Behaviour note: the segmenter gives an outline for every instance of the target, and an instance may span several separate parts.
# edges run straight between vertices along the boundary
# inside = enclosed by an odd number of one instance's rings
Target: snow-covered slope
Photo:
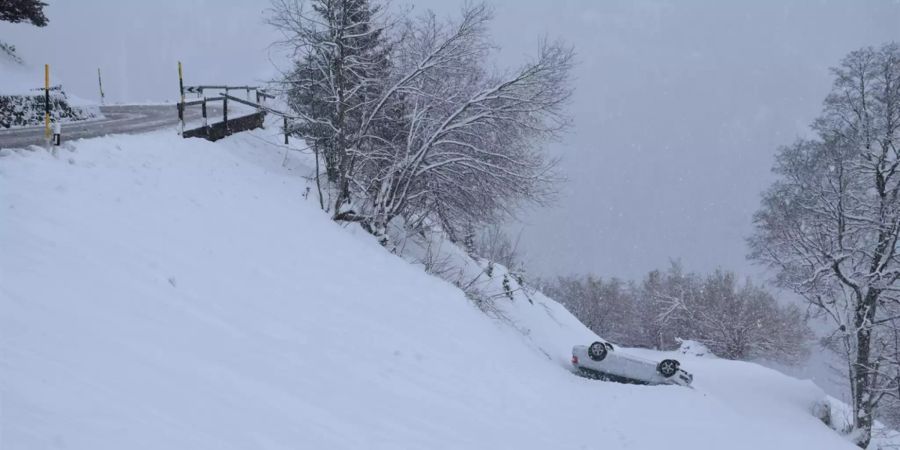
[[[140,136],[117,136],[77,142],[54,157],[42,150],[4,152],[0,158],[0,449],[10,449],[388,449],[852,449],[852,445],[811,416],[810,407],[824,395],[813,383],[789,378],[758,365],[682,355],[683,366],[695,374],[695,389],[603,383],[572,376],[567,367],[569,347],[595,337],[558,304],[535,293],[532,302],[497,299],[504,321],[484,315],[454,286],[387,252],[364,233],[332,223],[319,209],[293,153],[285,167],[284,151],[266,131],[235,136],[215,144],[180,138],[168,130]]]

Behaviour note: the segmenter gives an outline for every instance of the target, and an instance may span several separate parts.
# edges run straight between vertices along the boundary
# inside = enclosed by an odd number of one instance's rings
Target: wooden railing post
[[[185,100],[184,89],[183,76],[182,63],[179,60],[178,62],[179,87],[180,91],[179,116],[180,124],[180,135],[183,135],[185,127],[184,116]]]
[[[284,141],[285,145],[289,145],[289,137],[288,122],[288,118],[285,116],[283,116],[284,132]]]
[[[105,95],[102,86],[102,80],[100,68],[97,69],[98,77],[99,90],[101,101],[101,105],[105,105]]]
[[[45,69],[44,73],[45,75],[44,100],[45,112],[44,116],[45,122],[45,139],[48,145],[50,144],[51,134],[51,112],[50,93],[49,72],[49,64],[45,64]]]
[[[226,96],[224,97],[223,98],[223,119],[225,131],[226,136],[228,133],[228,97]]]
[[[208,127],[207,111],[207,100],[205,96],[204,95],[202,105],[201,103],[202,111],[203,125],[204,127]]]

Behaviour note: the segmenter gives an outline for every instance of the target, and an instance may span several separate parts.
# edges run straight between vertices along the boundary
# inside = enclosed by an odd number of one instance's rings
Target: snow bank
[[[337,226],[321,212],[303,177],[309,173],[294,153],[286,160],[275,128],[212,142],[179,139],[171,129],[145,135],[108,137],[69,143],[55,158],[42,150],[4,152],[0,163],[0,448],[19,449],[363,449],[853,449],[852,445],[813,416],[810,409],[824,394],[814,385],[753,364],[676,354],[695,376],[695,389],[666,386],[637,386],[598,382],[573,376],[568,367],[569,348],[595,337],[559,304],[539,294],[521,290],[493,301],[493,316],[484,314],[456,287],[391,254],[355,228]],[[483,290],[491,294],[506,272],[498,265]],[[484,269],[483,262],[472,261],[464,277]],[[666,354],[634,350],[647,358],[662,358]]]
[[[825,421],[829,422],[829,426],[838,431],[846,434],[852,430],[853,418],[853,412],[851,406],[831,396],[826,396],[816,406],[816,414]],[[900,432],[894,430],[887,427],[879,421],[876,421],[873,427],[872,434],[872,438],[868,448],[872,450],[894,450],[900,447]]]
[[[692,340],[681,340],[677,351],[680,353],[697,357],[704,357],[715,358],[716,356],[709,350],[707,346],[699,342]]]

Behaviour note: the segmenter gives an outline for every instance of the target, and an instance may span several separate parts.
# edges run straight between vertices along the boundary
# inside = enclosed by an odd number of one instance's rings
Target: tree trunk
[[[867,329],[860,329],[857,333],[857,356],[854,369],[852,382],[854,386],[854,427],[857,433],[856,444],[861,448],[866,448],[871,440],[872,417],[873,412],[869,380],[869,362],[870,356],[869,352],[871,335],[871,331]]]
[[[857,434],[855,441],[860,448],[866,448],[871,440],[874,410],[874,398],[872,390],[871,347],[872,329],[879,292],[875,289],[869,289],[864,298],[858,303],[855,316],[856,336],[856,357],[852,373],[854,412],[854,427]]]

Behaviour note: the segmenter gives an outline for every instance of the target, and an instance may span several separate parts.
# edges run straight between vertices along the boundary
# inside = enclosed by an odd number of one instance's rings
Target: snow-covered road
[[[99,107],[105,117],[101,119],[63,124],[62,129],[62,137],[64,141],[102,136],[110,134],[130,134],[141,133],[155,130],[168,126],[174,126],[178,121],[176,104],[166,105],[120,105]],[[20,128],[0,130],[0,148],[19,148],[31,145],[41,145],[44,141],[43,126]],[[187,120],[195,120],[200,118],[200,110],[196,108],[188,108],[186,116]],[[211,111],[209,116],[214,117],[221,114],[219,107],[217,112]]]

